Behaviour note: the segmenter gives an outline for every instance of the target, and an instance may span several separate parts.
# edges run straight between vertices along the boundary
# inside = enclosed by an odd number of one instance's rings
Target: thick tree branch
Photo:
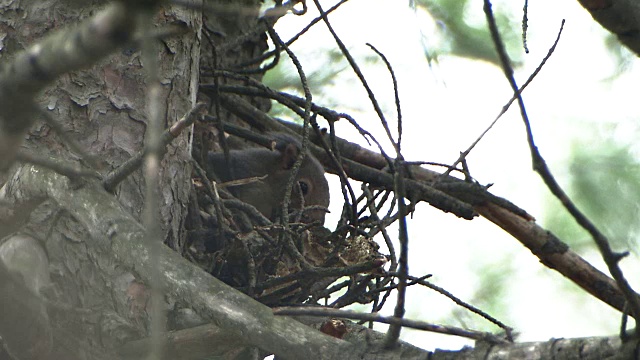
[[[567,245],[559,240],[555,235],[539,226],[535,222],[527,221],[493,204],[487,204],[476,207],[480,214],[516,238],[535,255],[548,267],[557,271],[597,298],[620,311],[624,311],[625,299],[614,280],[594,267],[574,252],[569,249]]]
[[[614,280],[604,274],[568,248],[568,246],[548,231],[536,224],[531,216],[510,202],[491,194],[483,187],[452,177],[441,178],[441,174],[418,166],[410,168],[415,180],[407,181],[409,190],[414,182],[424,186],[429,183],[436,189],[465,203],[473,206],[474,211],[500,227],[522,243],[547,266],[556,270],[596,297],[619,311],[624,311],[625,299]],[[376,185],[392,188],[392,181],[379,182],[380,179],[387,179],[376,174],[381,172],[370,167],[383,169],[387,161],[381,155],[344,140],[336,138],[349,177]],[[321,149],[313,147],[314,154],[322,161],[327,158]]]
[[[636,319],[640,318],[640,298],[628,282],[619,266],[619,262],[626,255],[613,252],[608,239],[572,201],[558,184],[535,143],[533,133],[530,122],[521,92],[514,77],[514,73],[509,56],[506,51],[492,11],[492,6],[490,0],[484,0],[484,10],[491,36],[497,51],[504,74],[517,98],[521,116],[525,126],[528,144],[530,149],[533,169],[539,174],[553,195],[558,198],[577,223],[591,235],[608,267],[610,273],[615,280],[618,288],[625,298],[628,311]]]
[[[615,281],[594,267],[574,252],[553,234],[537,225],[529,214],[510,202],[489,193],[484,187],[449,176],[445,177],[438,173],[415,165],[410,169],[415,180],[407,180],[407,188],[419,194],[416,198],[422,200],[431,199],[429,193],[420,193],[421,189],[432,189],[450,196],[500,227],[522,243],[547,266],[559,272],[596,297],[619,311],[624,311],[625,300]],[[343,160],[344,167],[349,177],[361,181],[390,189],[394,188],[392,175],[381,171],[387,164],[383,156],[342,139],[336,138]],[[324,165],[331,164],[324,150],[316,146],[309,148]],[[225,125],[225,131],[241,135],[234,127]],[[297,125],[290,125],[289,128],[297,131]],[[453,208],[461,211],[466,208]],[[318,142],[313,135],[312,141]]]
[[[9,270],[0,258],[0,307],[1,311],[0,334],[10,353],[18,359],[49,359],[50,352],[52,347],[52,329],[42,300],[31,290],[25,284],[17,273]]]
[[[290,359],[317,358],[320,353],[322,358],[330,359],[343,358],[355,358],[359,356],[348,343],[319,333],[289,318],[274,316],[270,309],[211,276],[167,247],[163,247],[156,258],[152,260],[143,240],[144,232],[142,226],[127,213],[113,196],[105,191],[98,182],[90,181],[80,188],[71,184],[67,178],[46,169],[24,166],[19,173],[26,188],[37,189],[35,193],[47,195],[85,226],[92,236],[86,240],[87,246],[94,246],[113,256],[120,264],[133,270],[140,280],[147,282],[152,275],[154,266],[162,269],[160,283],[170,297],[183,299],[206,321],[213,321],[223,329],[237,336],[247,343]]]

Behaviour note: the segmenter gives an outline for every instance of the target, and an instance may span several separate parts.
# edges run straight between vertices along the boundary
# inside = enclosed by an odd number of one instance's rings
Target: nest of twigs
[[[354,302],[368,303],[376,300],[381,283],[378,281],[387,258],[378,252],[379,246],[362,231],[367,226],[367,221],[360,221],[362,229],[341,225],[333,232],[318,224],[271,222],[250,205],[235,198],[201,172],[194,171],[193,192],[186,225],[189,235],[183,251],[186,257],[219,279],[270,306],[309,304],[339,304],[345,306]]]

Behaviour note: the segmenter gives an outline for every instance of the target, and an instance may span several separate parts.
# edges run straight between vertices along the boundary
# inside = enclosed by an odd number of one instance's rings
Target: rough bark
[[[220,354],[253,346],[286,358],[332,359],[347,358],[383,359],[422,358],[438,359],[519,358],[525,355],[561,359],[563,354],[591,359],[630,355],[635,344],[595,339],[500,347],[483,344],[457,352],[427,352],[406,344],[395,350],[380,350],[377,345],[381,335],[351,324],[345,341],[326,336],[288,317],[274,316],[270,309],[224,284],[181,257],[174,249],[181,249],[184,243],[184,222],[191,185],[191,141],[186,131],[168,147],[160,172],[162,240],[173,249],[163,248],[156,258],[151,256],[143,240],[144,232],[139,222],[143,206],[144,180],[139,170],[117,186],[114,194],[107,193],[97,180],[66,177],[37,166],[23,165],[17,167],[3,190],[4,198],[31,210],[30,223],[22,231],[30,234],[46,248],[52,285],[46,292],[46,315],[41,296],[17,285],[16,274],[0,266],[0,281],[2,310],[14,315],[29,309],[31,327],[11,327],[21,319],[3,318],[0,334],[19,358],[112,359],[122,355],[138,357],[145,353],[146,340],[132,341],[149,336],[148,289],[146,285],[154,272],[160,269],[160,282],[166,293],[171,328],[191,327],[209,322],[213,324],[169,334],[169,345],[182,349],[168,354],[198,357],[210,356],[212,350],[207,339],[223,342],[226,347],[216,349]],[[65,128],[65,135],[74,139],[99,160],[98,172],[105,175],[141,150],[146,126],[144,66],[134,43],[125,45],[121,52],[84,71],[74,71],[63,76],[37,99],[37,104]],[[201,16],[198,12],[166,7],[159,11],[155,20],[158,24],[184,24],[188,30],[183,35],[162,41],[158,54],[163,90],[165,120],[167,127],[189,110],[195,101],[200,67]],[[33,43],[45,34],[90,16],[104,1],[80,2],[46,0],[35,2],[10,2],[1,6],[3,30],[7,32],[2,60]],[[61,143],[48,124],[38,123],[28,131],[25,147],[32,152],[78,164],[81,159]],[[209,25],[224,37],[242,36],[246,29],[255,25],[257,1],[247,0],[242,5],[252,5],[251,11],[234,13],[241,4],[229,5],[228,11],[208,17]],[[232,64],[239,58],[249,58],[264,50],[264,37],[239,43],[220,60],[213,56],[206,60],[216,66]],[[183,339],[198,339],[200,348],[184,347]],[[8,336],[14,329],[26,329],[25,336]],[[23,221],[27,217],[17,211],[16,220]],[[463,204],[461,213],[472,211],[470,206]],[[258,107],[265,110],[269,103],[263,102]]]
[[[147,319],[135,316],[131,302],[130,281],[134,279],[130,268],[125,268],[111,256],[111,250],[87,247],[85,242],[91,235],[70,213],[60,209],[56,203],[48,201],[31,214],[30,224],[21,230],[42,242],[47,250],[54,290],[51,295],[54,302],[61,306],[49,307],[49,315],[54,328],[55,346],[53,353],[68,359],[95,358],[111,358],[114,350],[122,341],[147,335]],[[121,51],[108,57],[89,69],[70,72],[60,77],[37,98],[35,105],[60,124],[65,133],[57,134],[45,122],[37,122],[29,128],[23,147],[31,153],[72,164],[81,164],[80,157],[59,140],[61,135],[75,140],[89,154],[97,160],[97,171],[103,176],[143,149],[146,125],[145,102],[146,83],[144,67],[137,43],[121,43]],[[159,28],[173,23],[189,29],[182,35],[158,42],[159,76],[162,81],[163,113],[166,126],[170,126],[193,106],[196,97],[199,62],[201,13],[180,8],[168,7],[156,12],[155,22]],[[4,28],[8,30],[4,54],[15,54],[41,40],[42,36],[68,27],[99,14],[104,2],[39,1],[35,2],[11,2],[2,6]],[[169,145],[160,172],[162,239],[175,248],[184,240],[184,221],[190,189],[190,135],[186,130]],[[139,169],[115,188],[115,197],[123,208],[139,220],[143,208],[144,180]],[[18,169],[4,189],[8,199],[15,199],[31,191],[33,184],[24,182]],[[57,50],[65,49],[62,40]],[[64,196],[75,197],[70,191]]]
[[[589,12],[596,21],[613,34],[616,35],[620,42],[626,46],[637,55],[640,55],[640,5],[637,1],[631,0],[579,0],[580,4]]]

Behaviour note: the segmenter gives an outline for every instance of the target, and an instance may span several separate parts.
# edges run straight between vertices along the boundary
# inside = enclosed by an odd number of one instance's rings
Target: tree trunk
[[[145,177],[138,169],[107,193],[100,182],[80,177],[67,177],[33,165],[16,165],[0,179],[4,186],[0,196],[15,205],[14,225],[0,220],[0,238],[10,234],[28,220],[17,234],[6,238],[0,248],[0,345],[7,346],[7,354],[0,348],[0,359],[88,359],[143,358],[154,343],[148,340],[151,333],[149,280],[158,272],[157,283],[166,290],[163,307],[168,312],[169,347],[165,356],[197,359],[214,355],[240,358],[274,352],[285,358],[380,358],[478,358],[480,353],[488,358],[556,355],[556,343],[489,346],[481,343],[473,350],[430,353],[404,343],[391,351],[377,347],[383,336],[349,322],[344,340],[329,337],[286,316],[274,316],[271,309],[233,289],[179,256],[185,252],[187,212],[193,190],[190,158],[194,147],[204,153],[211,138],[220,135],[212,125],[181,132],[168,146],[159,169],[159,240],[168,246],[152,256],[143,241],[142,215],[145,203]],[[55,120],[63,130],[53,130],[51,122],[37,122],[29,128],[23,148],[30,153],[83,167],[90,161],[103,178],[143,150],[148,121],[148,83],[138,41],[123,43],[119,51],[89,69],[74,71],[60,77],[38,97],[37,102],[44,115]],[[266,51],[266,38],[257,21],[259,1],[225,2],[211,12],[166,6],[155,13],[156,30],[179,29],[180,35],[160,39],[156,45],[162,101],[163,127],[168,128],[195,106],[201,77],[212,80],[214,70],[231,68]],[[0,60],[7,62],[14,54],[38,42],[44,36],[99,14],[105,1],[43,0],[0,4],[0,25],[5,34]],[[588,353],[593,359],[629,350],[629,346],[611,339],[559,344],[583,355],[599,346],[603,351]],[[216,106],[235,97],[212,97],[209,112],[228,123],[237,120],[234,115]],[[268,110],[270,102],[246,97],[257,109]],[[86,152],[82,157],[63,138],[70,138]],[[69,37],[58,44],[61,50],[76,39]],[[203,23],[213,36],[203,36]],[[232,84],[237,80],[214,80]],[[259,82],[261,75],[250,75]]]
[[[108,244],[101,248],[87,246],[86,241],[91,234],[77,220],[51,200],[47,200],[32,213],[30,223],[22,231],[39,240],[47,251],[52,287],[45,290],[55,301],[48,310],[54,334],[54,349],[50,358],[81,359],[113,358],[114,351],[123,341],[148,336],[148,318],[137,306],[145,305],[133,303],[138,288],[134,269],[126,268],[114,259]],[[65,136],[75,140],[89,154],[97,159],[98,171],[104,176],[130,158],[143,150],[147,124],[145,68],[139,50],[140,42],[122,44],[122,49],[89,69],[71,72],[58,79],[38,97],[37,102],[42,110],[62,126]],[[171,24],[180,24],[188,30],[183,34],[159,41],[156,47],[162,85],[161,92],[165,128],[171,126],[195,104],[200,56],[202,13],[177,7],[166,7],[157,12],[154,22],[159,30]],[[1,19],[5,29],[11,29],[5,40],[4,58],[32,45],[45,35],[85,20],[101,10],[103,1],[78,2],[48,0],[29,2],[11,2],[3,5]],[[159,170],[161,234],[163,241],[176,249],[184,242],[185,234],[183,225],[191,188],[190,133],[185,131],[169,145]],[[46,123],[38,121],[29,129],[24,147],[34,154],[80,164],[80,157],[60,141],[60,137]],[[114,189],[114,193],[123,208],[140,221],[144,205],[145,182],[141,171],[137,170]],[[6,185],[6,198],[16,200],[32,194],[32,189],[24,189],[19,169]],[[90,185],[78,179],[77,188]],[[117,224],[113,224],[113,231],[118,232]],[[77,196],[72,191],[68,196]]]

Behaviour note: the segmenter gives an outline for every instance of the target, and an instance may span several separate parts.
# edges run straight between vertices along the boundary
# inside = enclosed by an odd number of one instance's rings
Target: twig
[[[321,6],[319,0],[313,0],[323,19],[329,31],[333,37],[340,50],[347,60],[356,75],[365,89],[376,113],[380,119],[384,122],[385,117],[374,94],[356,62],[342,41],[338,36],[329,21],[326,13]],[[392,137],[387,127],[386,130],[389,138],[393,138]]]
[[[298,272],[283,276],[268,280],[263,283],[256,286],[257,292],[281,285],[289,282],[311,277],[312,278],[336,277],[353,275],[367,272],[380,267],[382,263],[378,260],[372,260],[357,264],[343,267],[327,267],[329,268],[317,267],[308,269],[304,269]]]
[[[62,175],[64,175],[72,179],[76,179],[84,177],[90,177],[100,179],[101,175],[97,171],[83,168],[78,164],[74,165],[65,163],[57,159],[51,158],[44,158],[36,155],[27,150],[23,149],[16,153],[16,160],[24,163],[28,163],[48,168]]]
[[[397,141],[398,147],[402,142],[402,114],[401,110],[399,94],[398,89],[398,85],[396,77],[392,67],[386,56],[371,44],[367,43],[368,46],[382,59],[385,64],[392,79],[396,109],[397,113],[397,125],[398,137]],[[390,134],[390,130],[386,128],[387,134]]]
[[[166,294],[166,290],[162,281],[160,262],[160,249],[164,244],[164,240],[161,235],[160,208],[160,164],[164,154],[165,145],[162,140],[163,130],[163,122],[161,88],[156,42],[151,39],[150,32],[153,26],[152,21],[154,7],[150,6],[143,9],[139,18],[144,40],[141,49],[141,57],[145,65],[147,86],[146,93],[147,98],[146,104],[147,124],[144,145],[144,162],[143,173],[145,185],[142,219],[144,230],[144,241],[149,251],[150,261],[156,265],[150,275],[148,284],[151,292],[149,308],[151,347],[149,358],[160,358],[164,349],[166,340],[164,336],[167,330],[167,314],[164,301]]]
[[[481,134],[465,151],[461,153],[459,157],[449,168],[444,174],[448,175],[462,160],[468,156],[471,151],[484,137],[493,127],[497,122],[507,111],[511,105],[523,92],[532,81],[538,74],[554,52],[558,43],[564,27],[564,20],[563,20],[557,36],[554,42],[543,59],[538,66],[525,82],[504,106],[496,117],[486,129]]]
[[[295,55],[283,41],[271,26],[267,26],[267,30],[273,41],[279,43],[288,55],[293,63],[298,73],[303,89],[305,96],[305,100],[303,120],[301,149],[297,156],[296,160],[290,171],[291,173],[287,183],[282,206],[282,223],[285,228],[284,236],[289,231],[289,205],[295,180],[304,159],[307,153],[309,130],[309,123],[311,116],[311,109],[312,95],[309,88],[306,76],[299,61]],[[296,258],[302,267],[312,267],[296,248],[290,236],[286,236],[286,240],[285,244],[292,256]]]
[[[420,321],[382,316],[376,313],[363,313],[354,311],[315,307],[282,307],[273,309],[274,315],[305,316],[333,317],[359,320],[372,321],[389,324],[393,324],[411,328],[449,335],[454,335],[477,340],[486,341],[493,344],[508,344],[506,340],[489,333],[474,331],[443,325],[436,325]]]
[[[265,53],[260,56],[241,63],[236,66],[239,68],[255,64],[261,63],[272,56],[279,57],[279,53],[281,52],[279,47],[276,47],[276,49]],[[301,30],[297,33],[292,38],[285,42],[287,46],[291,45],[322,19],[322,17],[318,16],[312,20]],[[348,1],[349,0],[341,0],[325,12],[328,14],[332,12]],[[267,17],[269,13],[265,13],[265,17]]]
[[[109,173],[105,178],[102,185],[109,191],[113,191],[118,184],[141,166],[144,157],[147,150],[145,148],[137,154]],[[180,134],[180,132],[195,122],[200,111],[204,109],[205,105],[204,103],[197,103],[194,107],[187,112],[180,120],[164,131],[161,138],[163,147],[168,144]]]
[[[505,331],[508,340],[513,342],[513,329],[502,322],[483,311],[463,301],[446,290],[423,279],[410,276],[406,277],[413,282],[420,284],[433,290],[443,295],[451,300],[458,305],[478,315],[492,323],[496,325]]]
[[[369,210],[370,214],[373,219],[374,223],[381,233],[389,251],[391,263],[390,266],[390,271],[394,272],[397,268],[397,260],[395,250],[391,239],[386,230],[386,226],[381,221],[378,214],[373,196],[369,188],[366,184],[362,184],[362,190],[367,199],[366,206]]]
[[[227,76],[236,79],[240,79],[250,84],[252,86],[228,85],[220,85],[220,92],[231,92],[236,94],[265,97],[273,99],[286,106],[302,118],[304,117],[304,111],[299,108],[305,104],[306,100],[291,94],[281,92],[277,92],[265,86],[254,79],[238,74],[220,70],[213,73],[223,73]],[[378,148],[382,156],[387,160],[388,166],[392,166],[393,161],[386,153],[381,144],[377,141],[373,135],[360,126],[351,116],[345,113],[339,113],[331,109],[312,103],[311,111],[324,117],[329,122],[330,128],[334,122],[343,119],[347,120],[365,139],[369,144],[371,140]],[[200,89],[207,94],[213,94],[212,89],[212,85],[206,84],[200,86]],[[225,100],[224,95],[221,100]]]
[[[356,280],[349,288],[346,293],[341,296],[328,306],[334,308],[342,308],[349,305],[354,303],[359,300],[362,301],[363,295],[367,286],[368,286],[370,282],[376,275],[372,274],[368,274],[362,278]]]
[[[195,173],[201,180],[204,186],[205,191],[209,196],[214,205],[215,215],[217,219],[218,225],[218,233],[221,237],[224,232],[226,226],[223,220],[224,216],[220,197],[216,187],[207,177],[206,172],[196,161],[192,159],[192,165]]]
[[[529,53],[527,42],[528,19],[528,0],[525,0],[524,3],[523,11],[522,26],[522,42],[525,53]]]
[[[390,142],[393,144],[396,152],[396,158],[393,165],[390,170],[394,176],[394,190],[396,195],[398,208],[400,253],[398,262],[399,278],[399,282],[397,288],[397,299],[394,311],[394,316],[401,319],[404,315],[408,270],[408,235],[406,217],[407,213],[407,207],[405,203],[406,188],[405,181],[405,169],[404,158],[401,152],[402,128],[402,121],[400,101],[396,77],[392,67],[386,57],[371,44],[367,44],[379,55],[385,64],[392,78],[397,114],[398,137],[397,141],[393,139],[388,125],[384,117],[380,117],[381,122],[386,132]],[[402,326],[398,324],[391,324],[387,332],[385,339],[385,348],[390,349],[396,346]]]
[[[618,265],[619,261],[628,253],[614,253],[611,249],[608,239],[597,228],[577,207],[569,198],[559,185],[550,171],[534,142],[530,123],[527,115],[522,97],[518,95],[518,102],[526,129],[528,142],[531,153],[533,168],[541,177],[552,193],[561,201],[563,205],[580,226],[589,232],[598,247],[603,258],[611,274],[629,305],[630,312],[637,320],[640,315],[640,298],[627,281]],[[518,87],[513,76],[513,70],[503,44],[494,19],[489,0],[484,0],[484,9],[495,46],[498,52],[504,72],[514,92],[518,94]]]

